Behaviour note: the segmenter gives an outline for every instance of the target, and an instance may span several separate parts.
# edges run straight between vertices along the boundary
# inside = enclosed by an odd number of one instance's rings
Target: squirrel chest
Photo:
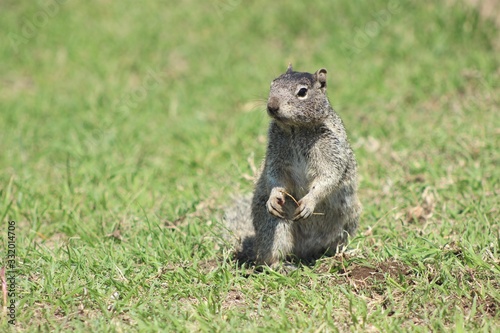
[[[309,191],[311,183],[317,176],[317,166],[311,156],[316,156],[318,147],[314,144],[316,140],[312,140],[310,135],[301,132],[291,131],[283,142],[286,160],[285,166],[283,170],[287,181],[287,187],[293,191],[295,195],[299,196],[303,195]]]

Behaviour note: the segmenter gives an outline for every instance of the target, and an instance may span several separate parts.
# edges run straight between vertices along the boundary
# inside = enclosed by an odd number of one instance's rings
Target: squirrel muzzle
[[[279,111],[280,105],[278,98],[274,97],[270,97],[267,104],[267,109],[268,113],[271,117],[275,117]]]

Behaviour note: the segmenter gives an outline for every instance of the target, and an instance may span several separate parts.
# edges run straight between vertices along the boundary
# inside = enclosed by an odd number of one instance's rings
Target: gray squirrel
[[[224,221],[234,243],[236,259],[262,265],[274,266],[282,259],[312,262],[322,256],[335,254],[356,231],[361,211],[361,205],[357,196],[357,167],[354,154],[349,144],[343,122],[330,105],[326,92],[326,69],[320,69],[313,74],[304,72],[294,72],[291,63],[286,72],[272,81],[266,110],[271,119],[268,134],[268,144],[265,159],[257,176],[253,196],[248,195],[235,199],[234,205],[225,212]]]

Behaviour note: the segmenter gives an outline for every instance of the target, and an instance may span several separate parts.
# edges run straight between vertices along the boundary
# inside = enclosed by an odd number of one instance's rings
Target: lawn
[[[492,332],[500,330],[500,45],[498,25],[483,12],[459,1],[432,2],[403,0],[282,2],[228,0],[200,1],[28,1],[3,0],[0,24],[0,256],[10,297],[0,296],[0,331],[187,332]],[[285,71],[290,61],[295,70],[313,72],[322,67],[328,68],[328,93],[331,103],[343,119],[359,165],[359,195],[364,208],[357,235],[350,240],[348,251],[287,273],[238,265],[232,258],[231,246],[221,238],[223,211],[236,197],[252,191],[252,177],[264,154],[268,121],[265,108],[270,81]]]

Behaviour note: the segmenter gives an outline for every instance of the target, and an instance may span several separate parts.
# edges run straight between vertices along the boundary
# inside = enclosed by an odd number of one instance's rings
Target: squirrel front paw
[[[305,219],[309,217],[313,214],[316,204],[316,202],[311,196],[307,195],[302,198],[302,199],[298,201],[298,206],[295,211],[294,215],[293,220]]]
[[[277,217],[284,218],[284,212],[283,207],[285,203],[285,188],[276,187],[271,190],[271,193],[266,205],[269,213]]]

